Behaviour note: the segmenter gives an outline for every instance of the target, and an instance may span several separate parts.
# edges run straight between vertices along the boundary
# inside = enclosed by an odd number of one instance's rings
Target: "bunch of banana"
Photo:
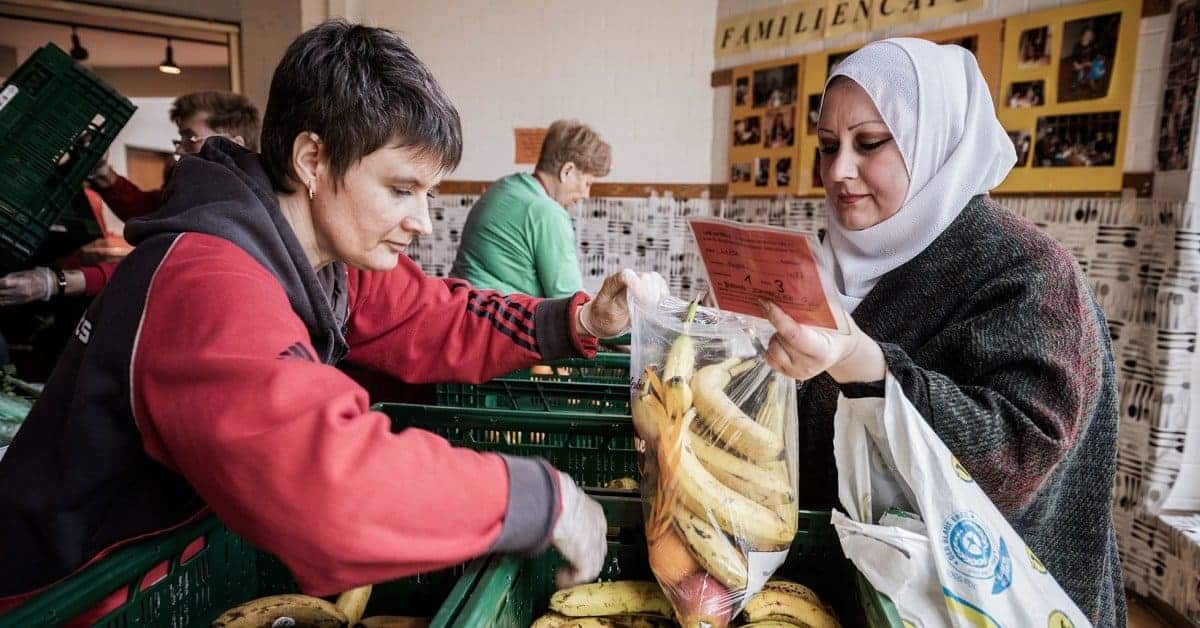
[[[815,592],[801,584],[785,580],[776,579],[768,581],[760,592],[750,599],[742,614],[746,622],[743,626],[768,627],[799,626],[813,628],[841,628],[832,610],[819,599]]]
[[[370,584],[341,593],[334,603],[312,596],[297,594],[274,595],[256,599],[227,610],[211,624],[215,628],[281,628],[286,626],[324,628],[422,628],[429,625],[428,619],[415,617],[385,616],[362,618],[373,588]]]
[[[652,628],[671,625],[672,607],[656,582],[632,581],[617,581],[581,585],[556,592],[550,600],[550,611],[536,620],[530,628]]]
[[[743,550],[776,551],[790,547],[797,527],[796,499],[784,454],[787,393],[761,359],[740,360],[736,358],[698,366],[696,341],[688,332],[696,307],[692,304],[682,332],[674,340],[661,369],[651,366],[644,370],[641,386],[633,390],[632,411],[639,435],[647,444],[647,455],[654,455],[659,476],[653,485],[647,534],[653,552],[656,540],[668,534],[677,534],[701,568],[732,591],[746,588],[748,579],[747,558]],[[752,418],[726,393],[734,379],[749,371],[767,381],[766,391]],[[651,563],[685,565],[686,561],[667,558]]]

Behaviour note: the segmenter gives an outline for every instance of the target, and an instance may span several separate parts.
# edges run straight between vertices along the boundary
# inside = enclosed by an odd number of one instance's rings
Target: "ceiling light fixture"
[[[76,28],[73,24],[71,30],[71,40],[72,46],[70,52],[70,56],[77,61],[86,61],[89,57],[89,53],[87,49],[82,46]]]
[[[163,62],[159,65],[158,69],[162,72],[168,74],[177,75],[181,73],[181,68],[177,65],[175,63],[173,56],[173,50],[171,44],[171,39],[167,37],[166,56]]]

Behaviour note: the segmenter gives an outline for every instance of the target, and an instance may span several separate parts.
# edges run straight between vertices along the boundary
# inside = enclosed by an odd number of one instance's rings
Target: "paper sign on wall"
[[[706,269],[713,296],[721,309],[759,317],[763,315],[759,299],[773,302],[799,323],[845,332],[849,332],[845,312],[822,268],[822,251],[816,234],[760,225],[749,225],[721,219],[693,218],[690,224]]]
[[[547,133],[547,128],[514,128],[515,153],[514,164],[536,164],[540,155],[542,145]]]

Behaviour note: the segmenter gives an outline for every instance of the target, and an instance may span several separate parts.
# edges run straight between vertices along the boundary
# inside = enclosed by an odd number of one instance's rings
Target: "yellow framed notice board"
[[[1119,190],[1122,183],[1124,149],[1142,0],[1104,0],[916,35],[935,42],[959,44],[974,53],[991,90],[997,113],[1017,151],[1019,163],[998,190],[1004,192],[1074,192]],[[734,196],[822,195],[816,125],[822,91],[832,67],[858,48],[849,47],[733,68],[734,90],[729,157],[729,195]]]
[[[731,118],[732,135],[729,153],[729,195],[734,196],[815,195],[823,194],[818,170],[819,164],[817,121],[823,88],[833,67],[858,47],[845,47],[812,54],[739,67],[733,70],[734,96]],[[1001,72],[1001,46],[1003,21],[997,20],[962,27],[925,33],[916,36],[940,43],[961,45],[975,54],[995,99],[999,91]],[[783,114],[792,124],[789,142],[777,142],[778,132],[772,135],[765,125],[769,123],[777,129],[779,115],[769,98],[772,77],[796,81],[796,89],[779,99],[795,105],[795,112],[788,108]],[[756,96],[756,80],[761,91]]]
[[[1121,189],[1133,77],[1141,14],[1141,0],[1106,0],[1008,18],[1006,22],[1001,91],[1001,98],[997,101],[998,115],[1014,143],[1018,158],[1017,165],[998,190],[1006,192],[1068,192],[1113,191]]]

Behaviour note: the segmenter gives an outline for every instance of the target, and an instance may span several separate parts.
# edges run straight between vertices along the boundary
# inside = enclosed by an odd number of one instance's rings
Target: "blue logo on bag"
[[[951,566],[961,573],[969,577],[979,579],[988,579],[997,575],[996,567],[999,561],[999,553],[983,523],[972,511],[964,510],[952,514],[946,518],[943,524],[941,538],[944,553]]]
[[[992,592],[993,595],[999,594],[1006,590],[1012,583],[1012,560],[1007,548],[1006,544],[1002,536],[999,540],[999,556],[994,575],[994,582]]]

